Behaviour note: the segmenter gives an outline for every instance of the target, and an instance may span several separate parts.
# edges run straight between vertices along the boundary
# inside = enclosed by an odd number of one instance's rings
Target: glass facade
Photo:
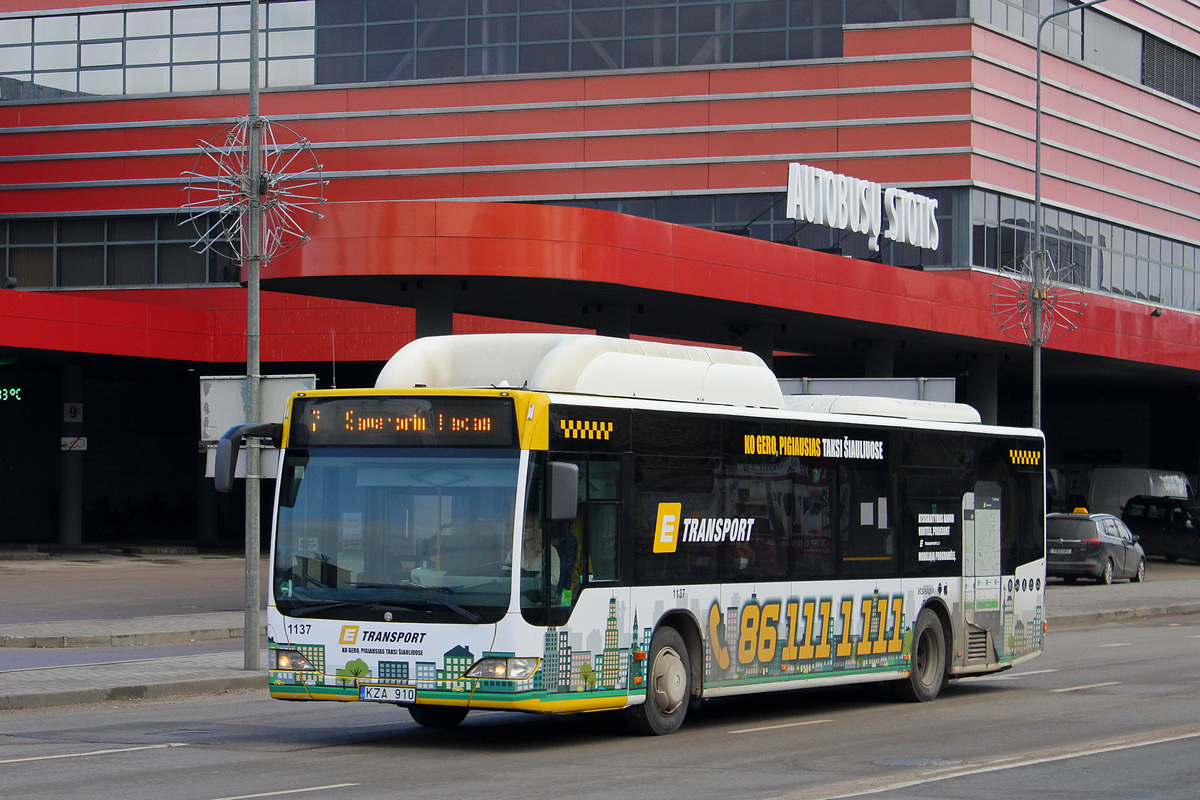
[[[841,57],[844,25],[966,17],[966,0],[280,0],[262,3],[262,52],[265,86],[279,87],[509,74],[664,67]],[[0,102],[69,96],[124,95],[245,89],[248,85],[249,5],[243,1],[174,7],[167,5],[72,14],[0,17]]]
[[[5,269],[5,277],[16,278],[18,289],[235,283],[239,280],[239,264],[215,251],[197,252],[192,247],[197,235],[191,225],[180,225],[174,216],[122,216],[118,217],[75,217],[55,219],[0,221],[0,263]]]
[[[1045,249],[1067,283],[1086,289],[1129,297],[1164,306],[1194,311],[1200,309],[1197,299],[1198,270],[1200,246],[1157,236],[1083,215],[1043,206],[1043,232]],[[988,191],[971,190],[972,266],[995,270],[1015,270],[1034,247],[1034,203]]]
[[[347,2],[317,4],[317,83],[347,83],[485,75],[660,67],[838,57],[842,54],[841,37],[849,6],[861,5],[840,0],[774,0],[682,2],[678,0],[351,0]],[[897,18],[904,6],[924,5],[911,2],[881,3]]]

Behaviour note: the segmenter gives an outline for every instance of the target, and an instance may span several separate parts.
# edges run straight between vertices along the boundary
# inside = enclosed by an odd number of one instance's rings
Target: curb
[[[188,679],[149,684],[144,683],[120,686],[0,695],[0,710],[24,710],[67,705],[112,702],[128,700],[153,699],[195,694],[214,694],[231,691],[266,688],[266,670],[222,677]]]
[[[1051,630],[1058,628],[1067,628],[1127,621],[1146,618],[1191,615],[1200,613],[1200,603],[1182,603],[1164,606],[1146,606],[1134,608],[1055,616],[1047,619]]]
[[[168,631],[145,633],[113,634],[71,634],[56,636],[10,636],[0,635],[0,648],[65,648],[137,646],[156,644],[174,644],[204,641],[217,641],[243,638],[244,627],[238,626],[182,631]],[[260,635],[265,636],[267,628],[263,624]]]
[[[51,556],[47,553],[32,551],[0,551],[0,561],[21,561],[48,560]]]

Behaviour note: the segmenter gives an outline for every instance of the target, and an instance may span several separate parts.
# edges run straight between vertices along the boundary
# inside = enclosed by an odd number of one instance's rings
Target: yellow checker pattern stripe
[[[585,420],[559,420],[564,438],[603,440],[610,439],[614,426],[612,422],[604,422]]]
[[[1010,452],[1010,457],[1013,464],[1024,465],[1040,465],[1041,452],[1036,450],[1020,450],[1012,449]]]

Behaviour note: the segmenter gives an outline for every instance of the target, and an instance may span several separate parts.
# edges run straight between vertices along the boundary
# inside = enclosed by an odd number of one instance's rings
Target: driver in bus
[[[526,517],[522,542],[522,552],[521,567],[522,575],[526,577],[539,577],[543,569],[542,548],[543,539],[540,521],[536,515],[531,514]],[[560,577],[561,567],[560,560],[557,550],[552,546],[550,550],[550,584],[552,588],[557,587]],[[511,551],[505,561],[506,565],[511,569],[512,556]]]

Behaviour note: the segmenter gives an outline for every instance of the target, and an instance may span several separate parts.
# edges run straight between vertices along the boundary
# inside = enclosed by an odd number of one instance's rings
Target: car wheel
[[[1097,583],[1104,585],[1109,585],[1112,583],[1114,574],[1114,566],[1112,560],[1108,559],[1105,563],[1103,570],[1097,577]]]
[[[926,702],[935,699],[948,679],[948,654],[945,635],[940,619],[931,609],[925,608],[919,614],[913,629],[910,659],[910,674],[908,678],[899,682],[897,687],[901,698],[913,702]]]
[[[629,724],[636,732],[648,735],[662,735],[672,733],[680,727],[688,709],[691,692],[691,675],[689,654],[682,637],[675,629],[663,626],[653,634],[647,660],[647,695],[644,703],[629,708]]]
[[[1145,577],[1146,564],[1144,558],[1139,558],[1139,560],[1136,571],[1130,578],[1131,582],[1140,582],[1144,581]]]
[[[409,712],[414,721],[423,727],[434,729],[444,729],[453,728],[463,721],[469,711],[466,707],[455,706],[413,705],[408,707]]]

